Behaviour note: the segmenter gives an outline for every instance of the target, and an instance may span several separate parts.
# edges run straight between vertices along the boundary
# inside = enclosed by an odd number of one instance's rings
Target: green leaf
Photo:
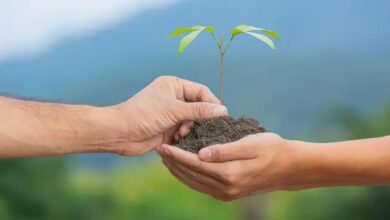
[[[180,42],[178,53],[178,55],[181,55],[184,51],[192,42],[202,31],[207,31],[211,34],[214,34],[214,27],[212,26],[202,26],[198,25],[191,27],[179,28],[173,31],[169,36],[171,38],[172,38],[181,34],[191,32],[183,38]]]
[[[203,26],[197,25],[192,27],[188,27],[178,28],[176,29],[167,37],[172,38],[182,34],[199,30],[205,30],[212,34],[213,32],[214,34],[214,27],[212,26]]]
[[[183,28],[178,28],[173,31],[168,37],[171,38],[175,37],[184,33],[191,32],[199,29],[195,28],[196,27],[185,27]]]
[[[273,41],[265,35],[264,34],[260,34],[251,32],[245,32],[248,34],[262,41],[267,44],[267,45],[273,49],[275,49],[275,46]]]
[[[266,35],[270,37],[272,37],[280,41],[281,40],[277,32],[276,32],[269,30],[265,29],[261,29],[261,33],[262,32]]]
[[[267,29],[260,28],[252,26],[244,25],[240,25],[238,26],[232,30],[232,35],[235,36],[239,34],[240,34],[253,31],[260,31],[264,34],[270,37],[274,38],[278,40],[280,40],[280,38],[277,32],[272,31]]]
[[[203,28],[211,34],[213,34],[215,29],[214,26],[206,26]]]
[[[251,31],[261,30],[262,29],[252,26],[244,25],[240,25],[236,27],[232,30],[232,33],[231,31],[232,36],[234,36]]]
[[[243,33],[248,34],[262,41],[272,48],[272,49],[276,49],[275,48],[274,42],[268,37],[276,38],[274,39],[280,40],[280,39],[279,35],[275,32],[270,30],[265,29],[247,25],[239,25],[233,29],[231,33],[232,37],[235,37],[236,35],[243,34]],[[258,31],[262,32],[262,34],[256,33],[253,31]]]
[[[195,31],[194,31],[185,36],[180,42],[180,43],[179,47],[178,52],[179,57],[184,51],[191,43],[204,29],[200,29]]]

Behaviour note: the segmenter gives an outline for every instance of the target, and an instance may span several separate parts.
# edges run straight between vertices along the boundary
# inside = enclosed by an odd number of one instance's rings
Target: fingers
[[[198,155],[194,154],[195,153],[188,152],[176,147],[164,144],[158,149],[160,154],[161,154],[165,157],[171,158],[185,166],[189,167],[192,169],[217,178],[220,178],[222,173],[220,170],[223,168],[221,164],[214,164],[202,161],[199,159]]]
[[[174,136],[174,140],[177,142],[181,139],[188,135],[190,133],[191,129],[193,126],[193,122],[191,121],[186,121],[182,122],[179,128],[175,133]]]
[[[193,82],[188,80],[177,78],[177,81],[182,89],[181,90],[185,101],[194,103],[185,103],[185,114],[183,114],[184,120],[198,120],[229,115],[226,107],[220,105],[220,100],[205,86],[201,84]]]
[[[180,86],[181,86],[184,99],[189,102],[207,102],[216,104],[220,104],[220,100],[205,86],[201,84],[197,83],[187,80],[178,78],[179,87]]]
[[[188,135],[188,134],[191,130],[191,127],[192,129],[194,123],[191,121],[187,121],[189,122],[183,122],[179,129],[178,133],[180,138],[182,138]]]
[[[164,165],[168,168],[169,172],[174,176],[180,181],[184,184],[191,188],[195,190],[206,194],[213,195],[216,193],[216,190],[212,188],[211,187],[200,183],[187,177],[183,172],[180,172],[178,168],[172,163],[166,160],[163,160]]]
[[[204,161],[211,162],[222,162],[236,160],[240,160],[251,159],[255,157],[254,149],[256,145],[256,140],[254,136],[248,136],[237,141],[225,144],[221,144],[207,147],[200,150],[199,153],[199,158]]]
[[[163,159],[163,161],[171,173],[183,183],[196,190],[213,196],[213,197],[224,201],[228,201],[239,198],[242,192],[241,188],[242,180],[244,179],[240,172],[240,167],[248,167],[240,162],[243,161],[234,161],[226,163],[214,163],[211,169],[207,167],[208,163],[206,162],[200,167],[193,163],[189,162],[181,163],[182,159],[178,160],[181,156],[170,157],[166,155],[170,154],[163,151],[168,151],[162,146],[156,149],[156,150]],[[215,169],[219,171],[218,175],[212,172],[208,172],[213,169]],[[197,156],[193,154],[183,151],[184,153],[188,153],[187,157],[191,155]],[[198,169],[207,170],[207,172],[198,170]],[[171,155],[176,155],[173,151]]]
[[[178,101],[177,105],[181,105],[180,110],[181,110],[179,116],[181,121],[189,120],[190,121],[200,120],[204,119],[208,119],[221,116],[227,116],[228,112],[226,107],[218,104],[214,104],[205,102],[200,102],[188,103],[180,102]]]
[[[235,199],[240,198],[240,190],[231,187],[231,185],[221,184],[220,182],[216,181],[211,177],[203,175],[195,171],[192,172],[188,170],[182,170],[187,168],[176,163],[171,160],[164,158],[163,162],[170,172],[173,175],[180,181],[191,188],[200,192],[205,193],[212,196],[217,199],[224,201],[230,201]]]
[[[164,158],[164,160],[168,162],[177,168],[177,170],[188,178],[196,181],[204,185],[208,185],[216,190],[220,190],[226,187],[225,186],[222,182],[221,182],[213,177],[199,172],[183,165],[168,158]]]

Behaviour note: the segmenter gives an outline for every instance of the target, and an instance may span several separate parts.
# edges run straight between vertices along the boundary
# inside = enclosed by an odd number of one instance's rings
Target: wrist
[[[351,151],[346,151],[333,143],[314,143],[299,141],[290,141],[298,153],[294,162],[294,166],[292,166],[294,170],[288,185],[289,186],[284,189],[293,191],[298,190],[320,187],[340,186],[359,185],[364,185],[370,183],[370,181],[364,181],[359,179],[361,175],[361,169],[359,169],[354,157],[348,157],[347,155],[351,154]]]
[[[293,191],[305,189],[315,187],[321,180],[323,173],[318,169],[321,165],[322,161],[321,155],[318,151],[320,147],[317,144],[300,141],[292,140],[286,140],[287,144],[291,150],[290,163],[287,176],[286,175],[286,180],[283,186],[283,190]]]
[[[80,153],[98,153],[102,152],[109,153],[116,153],[120,150],[119,146],[124,144],[128,142],[128,138],[127,129],[126,119],[122,116],[114,106],[106,107],[99,107],[87,106],[82,116],[83,118],[80,127],[81,131],[80,132],[81,136],[79,142],[80,145],[83,146]]]

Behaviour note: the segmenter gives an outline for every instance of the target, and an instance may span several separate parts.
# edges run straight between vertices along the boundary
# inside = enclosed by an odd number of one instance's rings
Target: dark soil
[[[236,120],[235,118],[225,116],[206,120],[196,121],[193,126],[190,133],[184,138],[178,141],[175,145],[183,149],[194,153],[198,153],[200,149],[204,147],[216,144],[220,144],[224,143],[233,142],[251,134],[266,132],[266,129],[259,124],[256,120],[249,118],[240,118]]]

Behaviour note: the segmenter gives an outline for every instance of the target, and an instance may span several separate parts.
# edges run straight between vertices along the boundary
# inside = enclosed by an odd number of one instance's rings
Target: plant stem
[[[221,31],[220,33],[219,47],[220,53],[220,100],[223,105],[224,103],[224,56],[223,39],[223,34]]]
[[[234,36],[231,36],[227,45],[223,50],[223,55],[224,55],[230,46],[230,45],[234,38]]]
[[[220,56],[220,99],[222,104],[224,104],[224,53],[221,53]]]
[[[213,32],[211,34],[217,45],[219,49],[220,55],[220,86],[219,84],[220,90],[220,100],[223,105],[224,103],[224,60],[225,54],[234,38],[234,36],[231,36],[225,48],[223,46],[223,34],[224,33],[220,32],[220,39],[218,40]]]

